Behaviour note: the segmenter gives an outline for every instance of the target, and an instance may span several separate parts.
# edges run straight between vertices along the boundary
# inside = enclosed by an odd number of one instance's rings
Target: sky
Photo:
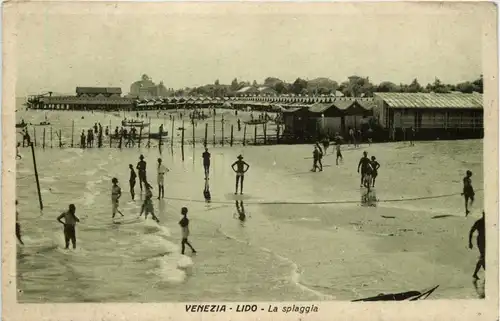
[[[263,10],[264,5],[252,10],[225,10],[225,4],[202,13],[199,9],[168,10],[168,5],[160,4],[153,7],[137,9],[129,6],[110,8],[95,7],[86,10],[68,9],[59,11],[48,7],[17,8],[16,42],[17,72],[16,96],[52,91],[63,93],[74,93],[77,86],[106,86],[121,87],[124,93],[129,93],[130,85],[145,73],[156,82],[163,81],[166,87],[178,88],[198,86],[218,81],[228,84],[235,78],[262,83],[265,78],[271,76],[292,82],[298,77],[309,79],[325,77],[341,82],[351,75],[368,76],[373,83],[385,81],[409,83],[416,77],[423,86],[437,77],[448,84],[477,79],[482,72],[482,15],[468,7],[440,6],[435,10],[390,10],[359,6],[347,10],[340,3],[326,9],[307,11],[305,7],[290,5],[286,9]]]

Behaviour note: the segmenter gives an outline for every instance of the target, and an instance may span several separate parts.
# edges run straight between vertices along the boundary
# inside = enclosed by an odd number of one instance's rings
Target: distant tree
[[[317,89],[316,92],[319,95],[327,95],[332,93],[332,89],[327,88],[323,87],[321,87]]]
[[[231,83],[230,87],[231,91],[236,91],[240,89],[239,87],[239,83],[237,79],[238,78],[234,78],[232,82]]]
[[[267,87],[274,88],[279,83],[283,83],[283,81],[275,77],[267,77],[264,81],[263,85]]]
[[[252,84],[252,86],[257,87],[258,85],[255,79]]]
[[[483,75],[481,74],[479,79],[477,79],[472,83],[474,86],[474,91],[476,91],[480,93],[483,93]]]
[[[214,86],[219,86],[220,84],[218,79],[216,79],[214,83],[216,85]]]
[[[440,79],[436,77],[434,83],[430,84],[429,84],[425,87],[430,91],[437,93],[449,93],[450,91],[450,87],[442,83]]]
[[[414,93],[420,92],[424,89],[423,88],[419,83],[417,79],[415,78],[407,88],[407,92]]]
[[[291,86],[291,92],[298,95],[303,93],[303,89],[306,89],[307,91],[307,81],[300,78],[297,78]]]
[[[277,93],[281,95],[283,94],[287,94],[288,92],[288,87],[286,83],[279,81],[281,82],[277,82],[274,87],[272,87]]]
[[[385,82],[381,82],[376,88],[376,91],[379,92],[399,92],[400,90],[400,86],[388,81],[383,81]]]
[[[471,93],[475,91],[475,87],[474,84],[468,81],[466,82],[460,83],[456,85],[456,89],[461,92],[464,93]]]

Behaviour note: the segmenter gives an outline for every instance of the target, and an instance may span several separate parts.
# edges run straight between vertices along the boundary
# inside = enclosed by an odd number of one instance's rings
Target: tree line
[[[237,91],[245,87],[265,87],[272,88],[279,95],[289,94],[302,95],[328,95],[340,92],[347,97],[372,97],[373,93],[380,92],[407,93],[416,93],[420,92],[425,93],[433,92],[438,93],[447,93],[454,92],[471,93],[476,92],[483,93],[483,75],[480,75],[477,79],[456,84],[446,84],[436,77],[433,83],[428,83],[425,87],[420,84],[416,78],[408,84],[401,83],[397,84],[389,81],[384,81],[378,84],[373,84],[368,77],[354,76],[350,76],[347,80],[339,83],[328,78],[318,78],[311,80],[297,78],[292,84],[275,77],[267,77],[262,83],[258,83],[255,79],[251,84],[249,81],[240,81],[236,78],[228,85],[220,84],[219,80],[215,80],[213,84],[209,84],[199,87],[179,89],[174,92],[175,95],[201,95],[211,97],[218,97],[231,96],[235,95]]]

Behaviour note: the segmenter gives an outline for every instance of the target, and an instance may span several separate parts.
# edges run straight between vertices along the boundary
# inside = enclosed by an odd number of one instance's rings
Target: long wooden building
[[[432,93],[375,93],[374,98],[374,116],[382,127],[387,130],[390,139],[397,140],[404,139],[408,129],[414,128],[416,139],[479,138],[483,138],[483,99],[482,94],[476,93],[469,94],[459,93],[448,93],[444,94]]]

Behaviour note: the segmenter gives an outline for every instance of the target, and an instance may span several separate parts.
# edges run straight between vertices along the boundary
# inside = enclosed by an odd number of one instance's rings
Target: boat
[[[17,124],[16,123],[16,128],[24,128],[29,124],[22,122]]]
[[[45,126],[50,125],[50,122],[46,121],[43,121],[38,124],[36,125],[39,126]]]
[[[150,133],[150,138],[153,139],[160,139],[164,137],[168,137],[168,132],[162,132],[160,137],[160,133],[159,132],[157,133]]]
[[[438,285],[433,288],[422,292],[418,291],[410,291],[398,293],[390,294],[380,294],[376,296],[362,299],[353,300],[352,302],[359,302],[382,301],[402,301],[407,300],[412,301],[421,300],[425,299],[437,289],[440,286]]]
[[[145,127],[149,125],[149,123],[145,123],[144,121],[134,120],[122,120],[122,126],[131,127]]]
[[[269,121],[262,119],[253,119],[255,120],[245,121],[244,120],[244,124],[251,125],[258,125],[267,123]]]

